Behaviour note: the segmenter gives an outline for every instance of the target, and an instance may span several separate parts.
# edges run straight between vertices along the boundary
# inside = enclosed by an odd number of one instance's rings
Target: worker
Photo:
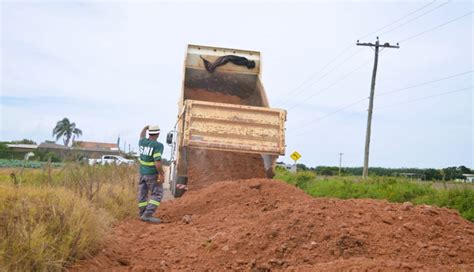
[[[163,194],[163,188],[164,174],[161,162],[162,153],[164,148],[162,143],[157,141],[160,133],[160,129],[158,125],[152,125],[150,126],[145,126],[140,133],[139,148],[140,160],[140,176],[138,188],[138,200],[139,214],[142,221],[153,223],[161,223],[160,219],[152,216],[160,205]],[[148,130],[148,138],[145,136]]]

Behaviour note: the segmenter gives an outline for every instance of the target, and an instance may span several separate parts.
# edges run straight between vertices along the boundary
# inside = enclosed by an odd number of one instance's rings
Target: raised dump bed
[[[236,173],[232,178],[272,176],[274,166],[277,156],[285,154],[285,131],[286,111],[279,109],[273,109],[269,108],[267,97],[260,80],[260,53],[253,51],[189,45],[187,52],[184,71],[184,77],[181,97],[179,103],[179,114],[176,129],[168,135],[167,141],[173,148],[170,176],[171,190],[175,196],[179,196],[188,188],[200,188],[199,183],[205,184],[210,180],[198,170],[209,173],[224,165],[228,168],[235,166],[240,169],[226,169],[230,172]],[[212,152],[212,160],[207,155],[207,161],[202,160],[206,151]],[[242,173],[253,168],[254,176]],[[259,165],[260,171],[254,165]]]
[[[186,57],[184,74],[183,91],[180,105],[186,100],[195,100],[253,106],[264,107],[269,107],[265,91],[260,80],[260,53],[255,51],[209,47],[193,45],[189,45]],[[207,71],[203,59],[214,63],[219,57],[234,55],[245,58],[256,65],[252,68],[245,66],[237,65],[230,63],[217,67],[215,71],[211,73]]]

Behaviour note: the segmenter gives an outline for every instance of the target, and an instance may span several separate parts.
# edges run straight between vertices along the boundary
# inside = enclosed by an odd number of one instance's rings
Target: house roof
[[[68,147],[54,143],[49,142],[45,142],[38,145],[38,148],[42,148],[55,149],[68,149]]]
[[[75,141],[74,144],[74,146],[79,148],[86,149],[91,149],[110,150],[118,150],[118,145],[115,143],[109,143],[95,142],[79,141]]]
[[[114,154],[119,153],[121,152],[117,149],[119,148],[114,149],[110,149],[96,148],[88,148],[74,147],[73,150],[84,151],[89,151],[107,153]]]
[[[87,151],[104,152],[108,152],[115,153],[119,152],[119,149],[117,144],[105,143],[96,142],[92,142],[76,141],[75,143],[74,141],[74,145],[72,148],[61,145],[55,143],[47,142],[41,143],[38,147],[38,148],[49,149],[60,149],[65,150],[63,149],[80,150]]]
[[[32,144],[8,144],[6,145],[10,148],[14,148],[31,149],[35,149],[39,146],[38,145]]]

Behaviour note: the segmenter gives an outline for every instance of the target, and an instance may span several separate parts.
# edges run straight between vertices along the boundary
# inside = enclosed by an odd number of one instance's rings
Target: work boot
[[[158,218],[151,216],[153,215],[147,215],[145,214],[141,216],[141,220],[146,222],[158,224],[159,223],[161,223],[161,220]]]

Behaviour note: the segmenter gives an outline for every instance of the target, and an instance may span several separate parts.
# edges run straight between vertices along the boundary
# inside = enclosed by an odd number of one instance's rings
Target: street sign
[[[296,151],[294,152],[289,156],[295,161],[296,164],[296,161],[300,159],[302,156],[301,154]]]

